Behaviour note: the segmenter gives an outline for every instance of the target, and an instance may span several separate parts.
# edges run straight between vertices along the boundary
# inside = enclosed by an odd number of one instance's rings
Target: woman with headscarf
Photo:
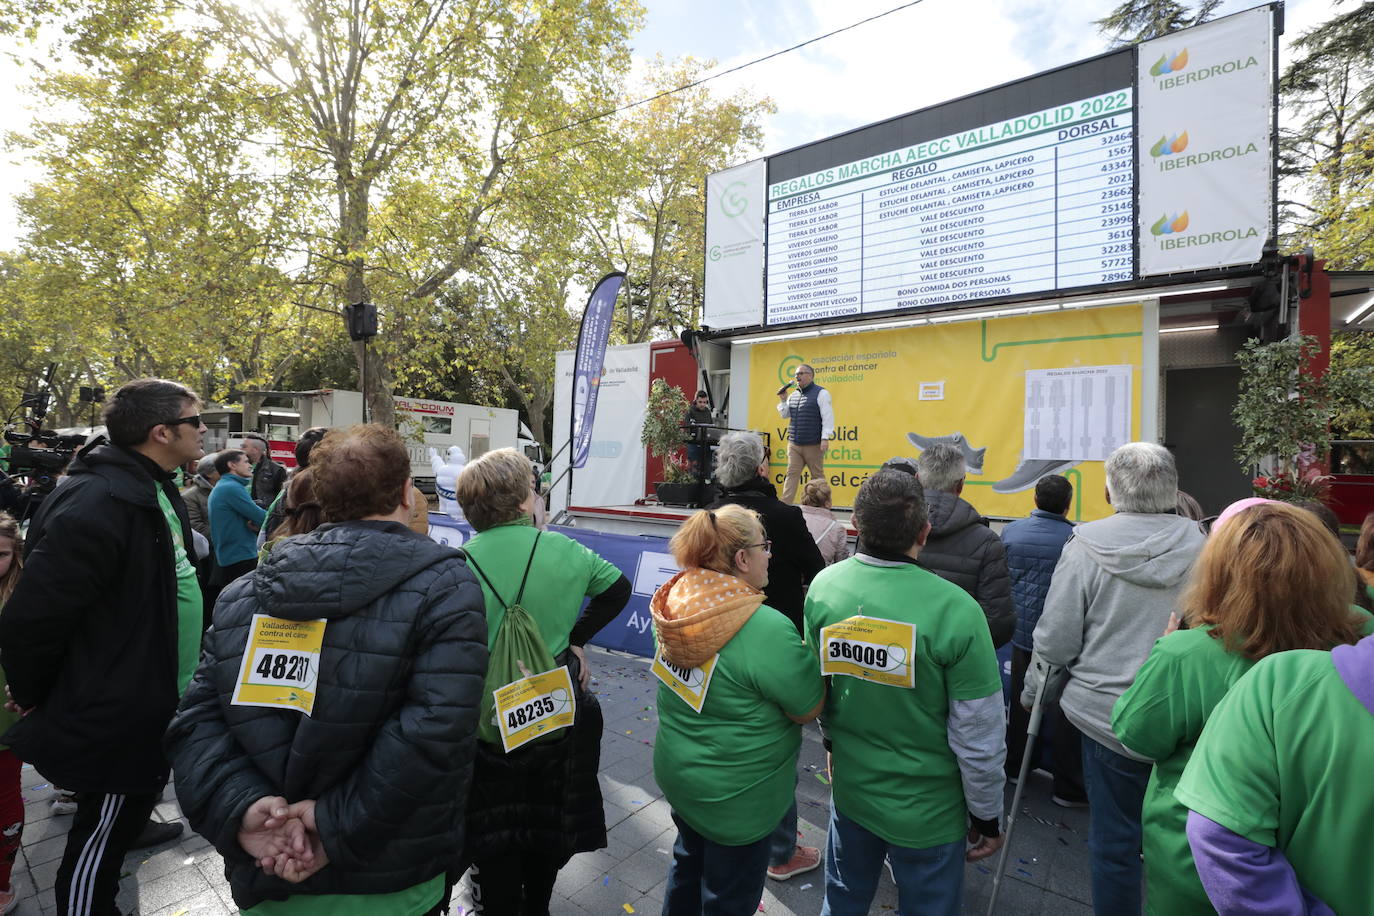
[[[753,913],[761,898],[775,831],[793,806],[801,724],[817,718],[823,706],[825,691],[816,654],[805,647],[796,629],[784,615],[764,602],[772,545],[757,513],[734,504],[692,515],[672,538],[669,546],[681,571],[659,588],[650,604],[659,651],[652,670],[662,683],[658,690],[659,728],[654,750],[654,775],[672,809],[672,819],[678,830],[665,893],[664,916]]]

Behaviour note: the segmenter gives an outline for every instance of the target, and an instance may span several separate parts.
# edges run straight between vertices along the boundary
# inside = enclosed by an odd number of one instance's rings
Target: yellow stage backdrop
[[[850,506],[863,480],[891,457],[920,455],[907,434],[930,438],[961,434],[971,450],[983,449],[981,474],[969,473],[963,495],[984,515],[1022,518],[1034,508],[1033,488],[1011,493],[994,492],[993,485],[1015,475],[1023,448],[1027,371],[1084,367],[1131,366],[1130,439],[1140,438],[1143,383],[1142,358],[1144,309],[1139,304],[918,326],[753,345],[750,359],[749,425],[770,432],[772,477],[781,490],[786,468],[785,421],[778,418],[776,390],[803,361],[814,365],[817,382],[831,391],[838,428],[824,467],[837,506]],[[1061,472],[1076,486],[1069,518],[1082,521],[1108,516],[1103,460],[1083,460]]]

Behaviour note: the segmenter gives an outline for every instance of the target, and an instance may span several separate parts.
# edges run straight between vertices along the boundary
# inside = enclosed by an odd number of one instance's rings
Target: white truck
[[[398,396],[394,397],[397,427],[406,441],[411,460],[412,474],[421,490],[433,491],[434,472],[428,452],[432,448],[445,456],[449,447],[457,444],[469,460],[494,449],[510,447],[520,450],[536,464],[537,471],[543,471],[544,451],[513,409]],[[363,394],[338,388],[289,392],[258,392],[278,400],[288,396],[294,401],[292,408],[266,407],[259,411],[259,428],[268,429],[268,438],[295,440],[305,430],[315,427],[341,427],[363,422]],[[206,449],[236,446],[243,432],[242,411],[207,411],[207,424],[212,427],[206,438]]]

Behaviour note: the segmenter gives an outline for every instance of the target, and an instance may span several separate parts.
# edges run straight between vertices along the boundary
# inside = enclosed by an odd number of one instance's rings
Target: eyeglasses
[[[759,547],[763,549],[766,554],[771,556],[773,541],[770,539],[765,539],[765,541],[761,543],[744,545],[744,549]]]
[[[191,425],[198,428],[201,424],[201,414],[197,414],[165,421],[158,425],[174,426],[184,424]]]

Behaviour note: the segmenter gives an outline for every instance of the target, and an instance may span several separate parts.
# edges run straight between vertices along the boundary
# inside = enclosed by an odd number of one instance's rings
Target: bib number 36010
[[[903,688],[914,688],[914,672],[912,662],[915,651],[915,628],[913,624],[860,616],[855,616],[823,628],[820,632],[821,670],[823,675],[841,675],[855,677],[874,683]]]
[[[552,731],[573,725],[575,717],[575,701],[570,674],[567,666],[558,668],[512,682],[493,692],[497,719],[504,750],[508,752]]]

